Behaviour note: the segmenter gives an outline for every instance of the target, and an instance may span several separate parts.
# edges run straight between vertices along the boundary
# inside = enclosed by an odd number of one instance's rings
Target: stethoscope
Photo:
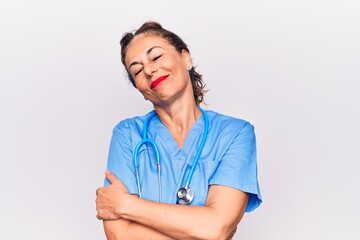
[[[141,192],[139,172],[138,157],[140,147],[144,144],[148,143],[152,146],[155,151],[157,166],[158,185],[159,191],[159,202],[163,201],[162,200],[161,174],[160,161],[160,157],[158,148],[155,142],[147,137],[147,128],[150,120],[156,115],[156,111],[152,111],[146,119],[144,125],[142,135],[142,139],[136,146],[134,151],[133,160],[135,169],[136,179],[139,197],[141,198]],[[190,186],[191,180],[202,151],[204,147],[208,132],[209,126],[209,122],[208,117],[206,113],[203,109],[199,108],[203,115],[205,124],[204,126],[204,130],[200,145],[198,149],[194,159],[188,176],[184,188],[180,188],[177,192],[177,199],[178,203],[183,205],[187,205],[191,203],[194,197],[194,192]]]

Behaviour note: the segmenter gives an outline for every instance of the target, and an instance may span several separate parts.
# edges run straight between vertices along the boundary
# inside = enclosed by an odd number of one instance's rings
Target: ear
[[[188,68],[190,67],[191,69],[193,65],[191,56],[190,55],[184,48],[181,53],[183,59],[186,67]]]

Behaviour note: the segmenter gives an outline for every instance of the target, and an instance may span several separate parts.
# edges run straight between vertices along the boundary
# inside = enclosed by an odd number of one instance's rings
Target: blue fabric
[[[205,205],[209,186],[215,184],[234,188],[249,193],[249,200],[246,211],[250,212],[259,206],[262,201],[257,178],[256,145],[254,127],[248,122],[211,111],[207,111],[209,119],[209,131],[207,139],[193,176],[190,186],[194,191],[195,195],[191,205]],[[186,179],[199,146],[204,129],[204,121],[202,116],[193,125],[181,149],[180,149],[165,125],[164,126],[156,115],[149,123],[147,136],[156,142],[160,153],[162,189],[162,201],[168,203],[177,203],[176,194],[179,188],[185,186]],[[133,159],[133,151],[138,143],[142,138],[142,129],[148,114],[144,116],[131,118],[120,122],[113,130],[109,153],[107,169],[115,174],[125,185],[131,194],[138,194]],[[158,202],[159,195],[155,152],[152,147],[143,145],[139,152],[139,169],[142,198]],[[110,183],[105,178],[105,186]]]

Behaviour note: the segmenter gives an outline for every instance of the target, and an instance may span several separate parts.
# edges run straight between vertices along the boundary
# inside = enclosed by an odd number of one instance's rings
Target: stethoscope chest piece
[[[178,203],[182,205],[189,205],[192,201],[194,197],[194,191],[190,188],[180,188],[177,193],[177,195]]]

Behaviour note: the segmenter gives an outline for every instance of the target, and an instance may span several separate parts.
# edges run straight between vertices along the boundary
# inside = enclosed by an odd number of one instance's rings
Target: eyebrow
[[[155,46],[153,47],[152,47],[146,51],[146,55],[149,55],[153,49],[158,48],[164,49],[163,48],[159,46]],[[141,64],[139,62],[136,61],[132,62],[129,66],[129,71],[131,67],[137,64]]]

